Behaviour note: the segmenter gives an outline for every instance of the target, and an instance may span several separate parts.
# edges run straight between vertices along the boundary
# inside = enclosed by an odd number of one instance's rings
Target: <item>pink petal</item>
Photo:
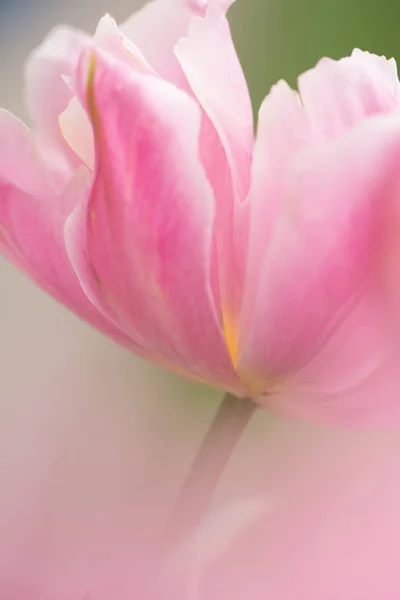
[[[343,319],[314,359],[292,377],[288,383],[288,388],[299,389],[317,390],[331,395],[345,393],[353,387],[368,379],[372,373],[386,363],[398,350],[398,336],[393,326],[393,320],[391,314],[383,308],[381,288],[375,285],[362,295],[349,315]]]
[[[135,13],[121,26],[121,30],[138,46],[149,63],[160,76],[185,89],[187,85],[186,79],[174,54],[174,48],[177,42],[181,37],[186,36],[189,24],[192,18],[197,15],[203,15],[208,4],[215,3],[228,7],[231,1],[227,0],[151,0],[142,9]]]
[[[161,80],[138,74],[99,51],[90,57],[90,65],[81,94],[95,127],[97,174],[88,210],[88,232],[87,247],[82,250],[88,264],[79,274],[82,280],[90,269],[92,278],[84,284],[98,296],[102,296],[117,319],[135,340],[144,341],[147,347],[155,356],[180,365],[211,381],[238,385],[224,342],[210,285],[210,258],[214,210],[213,195],[198,157],[200,113],[196,105],[188,96]],[[93,278],[97,281],[97,290],[93,291]]]
[[[251,157],[253,144],[253,127],[252,110],[246,83],[234,48],[225,14],[231,2],[214,0],[157,0],[147,5],[122,28],[140,48],[157,73],[195,96],[205,113],[200,138],[200,154],[216,199],[216,212],[215,235],[211,277],[215,282],[216,300],[222,302],[222,320],[231,355],[234,361],[237,342],[237,316],[240,302],[241,268],[239,263],[245,260],[245,247],[241,242],[236,244],[237,239],[247,238],[247,221],[236,201],[245,199],[249,186]],[[156,37],[158,43],[149,42]]]
[[[242,327],[247,330],[252,320],[254,293],[262,276],[266,255],[275,223],[284,209],[287,181],[287,173],[297,152],[314,141],[314,135],[308,120],[302,108],[298,94],[289,87],[286,82],[282,81],[273,87],[261,106],[252,169],[252,188],[244,210],[250,211],[251,229],[251,241],[247,263],[242,268],[246,273],[243,306]],[[241,234],[245,239],[249,234],[246,230]],[[244,239],[243,244],[249,244],[249,240]]]
[[[48,146],[53,145],[55,150],[61,150],[67,157],[72,166],[76,166],[81,163],[65,142],[59,127],[59,116],[67,107],[72,97],[72,93],[65,79],[71,77],[75,70],[78,59],[83,49],[90,44],[90,38],[85,34],[69,28],[58,28],[52,32],[39,48],[33,53],[26,66],[26,80],[28,107],[33,120],[33,125]]]
[[[117,58],[128,64],[132,67],[146,73],[155,75],[154,71],[146,60],[139,48],[128,38],[118,26],[116,22],[111,16],[107,14],[99,21],[94,38],[94,44],[103,50],[108,52]]]
[[[251,303],[247,301],[240,338],[240,374],[267,391],[282,377],[307,365],[324,346],[374,282],[374,271],[383,243],[384,226],[388,216],[396,185],[400,155],[400,120],[392,117],[381,117],[364,123],[339,139],[301,153],[286,183],[284,210],[274,229],[271,241],[261,258],[263,264]],[[268,200],[268,186],[264,189]],[[355,365],[356,373],[361,369]]]
[[[203,15],[191,19],[187,37],[180,39],[176,47],[175,52],[196,98],[205,112],[201,140],[201,156],[216,197],[216,213],[215,240],[219,283],[225,334],[233,362],[236,358],[238,319],[242,281],[241,262],[245,261],[247,247],[241,238],[247,239],[247,216],[238,202],[246,197],[249,187],[251,159],[253,147],[253,126],[252,111],[246,83],[233,44],[225,14],[227,6],[222,6],[218,3],[210,3]]]
[[[151,0],[141,10],[133,14],[126,22],[121,25],[121,29],[139,48],[153,69],[162,77],[174,83],[183,89],[187,88],[187,82],[179,64],[174,55],[173,50],[178,39],[186,34],[189,23],[195,13],[190,3],[185,0]]]
[[[59,124],[64,138],[70,147],[81,160],[85,164],[91,169],[93,169],[94,163],[94,147],[92,126],[83,107],[74,96],[69,103],[67,108],[59,115]]]
[[[210,3],[204,17],[192,18],[187,36],[178,42],[175,52],[188,80],[194,94],[217,130],[228,159],[238,195],[242,200],[246,197],[249,186],[251,161],[253,146],[253,121],[251,104],[245,79],[233,45],[228,22],[225,16],[226,11],[217,3]]]
[[[303,387],[289,387],[280,393],[258,399],[262,404],[277,413],[311,421],[351,427],[370,426],[375,427],[393,427],[398,428],[400,421],[400,410],[398,401],[400,384],[400,354],[397,352],[372,372],[368,378],[363,378],[358,385],[354,385],[345,390],[331,392],[327,389],[323,389]]]
[[[67,186],[61,189],[56,183],[53,172],[43,163],[31,132],[17,119],[5,111],[0,111],[0,138],[2,142],[0,156],[0,248],[3,254],[20,268],[46,291],[99,329],[126,345],[129,341],[105,319],[98,312],[84,294],[68,259],[64,246],[63,231],[65,221],[77,201],[89,193],[90,181],[85,170],[79,171]]]
[[[248,192],[253,141],[253,121],[251,104],[244,76],[233,45],[225,13],[232,2],[228,0],[153,0],[121,26],[122,31],[138,46],[149,63],[159,75],[187,91],[191,90],[215,127],[227,155],[238,196],[243,199]]]
[[[315,127],[327,136],[337,135],[361,120],[380,113],[392,112],[400,107],[400,88],[395,60],[390,60],[356,49],[351,56],[337,61],[326,58],[322,59],[315,68],[308,71],[299,78],[299,89],[304,107]]]

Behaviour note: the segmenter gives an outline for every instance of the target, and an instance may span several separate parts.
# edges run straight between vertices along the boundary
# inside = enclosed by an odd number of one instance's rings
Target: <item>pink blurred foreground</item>
[[[1,537],[0,550],[0,597],[5,600],[378,600],[398,600],[400,591],[398,572],[400,477],[398,432],[345,431],[273,418],[260,411],[230,463],[201,529],[182,554],[176,556],[165,575],[162,591],[149,590],[149,584],[160,577],[152,552],[155,540],[208,419],[174,419],[167,414],[170,404],[158,410],[159,398],[148,398],[153,408],[140,413],[120,404],[112,410],[106,396],[86,403],[69,395],[56,395],[54,403],[38,398],[27,424],[28,401],[20,415],[14,410],[2,415],[1,440],[7,439],[7,452],[2,453]],[[108,393],[112,386],[101,373],[100,378]]]
[[[32,131],[6,111],[0,112],[0,246],[3,253],[42,287],[91,324],[137,354],[198,380],[300,416],[355,419],[391,417],[399,382],[396,338],[387,302],[397,251],[393,227],[400,155],[400,87],[394,61],[359,51],[337,62],[325,59],[299,79],[299,94],[280,81],[261,106],[257,139],[254,145],[252,111],[245,80],[234,50],[225,14],[230,0],[153,0],[119,28],[109,15],[101,20],[94,38],[66,27],[55,30],[32,56],[26,70],[28,100],[33,123]],[[390,390],[382,404],[368,390],[384,385]]]

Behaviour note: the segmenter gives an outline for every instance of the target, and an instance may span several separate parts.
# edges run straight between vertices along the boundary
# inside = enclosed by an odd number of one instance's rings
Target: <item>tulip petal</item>
[[[76,97],[73,97],[69,103],[67,108],[59,117],[59,122],[62,133],[65,140],[78,157],[92,170],[94,166],[94,157],[93,134],[91,125],[86,113]]]
[[[194,96],[204,111],[200,141],[200,155],[216,197],[216,212],[213,271],[212,278],[218,281],[214,287],[221,302],[225,336],[234,362],[237,343],[237,316],[240,302],[241,268],[246,252],[244,245],[235,241],[247,237],[247,219],[236,201],[245,199],[249,187],[251,158],[253,143],[253,127],[252,110],[246,83],[233,44],[225,14],[232,2],[228,0],[157,0],[148,4],[122,28],[140,48],[158,74]],[[149,43],[157,29],[157,44]]]
[[[0,248],[3,254],[21,269],[46,291],[74,311],[82,318],[123,344],[129,346],[129,341],[100,314],[85,295],[68,259],[64,245],[63,230],[65,220],[79,198],[87,196],[90,188],[90,180],[86,170],[80,170],[67,186],[61,190],[57,184],[58,177],[54,178],[54,174],[43,162],[31,132],[26,126],[6,111],[0,111],[0,138],[2,142],[0,157]]]
[[[207,5],[213,3],[228,6],[233,2],[226,0],[151,0],[140,10],[132,15],[126,22],[121,25],[121,29],[139,48],[153,69],[163,78],[184,89],[188,88],[186,79],[174,54],[174,47],[180,38],[186,36],[191,19],[197,15],[203,15]]]
[[[238,315],[240,307],[241,290],[243,282],[241,264],[245,259],[247,247],[242,241],[247,239],[248,216],[239,203],[246,198],[249,187],[253,142],[253,124],[252,109],[245,79],[233,45],[228,22],[225,15],[227,6],[216,2],[210,2],[201,16],[194,17],[190,23],[187,36],[180,39],[174,50],[190,85],[192,92],[205,112],[201,140],[201,156],[214,191],[217,203],[216,210],[215,240],[218,265],[220,293],[225,336],[232,360],[236,363],[238,328]]]
[[[243,200],[247,194],[249,186],[251,161],[253,146],[253,120],[251,104],[246,82],[232,42],[229,25],[225,15],[226,10],[217,3],[210,3],[204,17],[196,17],[191,20],[187,36],[179,40],[175,52],[194,94],[210,119],[217,131],[227,156],[238,197]]]
[[[132,15],[126,22],[121,25],[121,29],[139,48],[153,69],[163,78],[174,83],[183,89],[187,89],[187,82],[180,66],[173,53],[173,49],[178,39],[187,33],[188,24],[195,13],[189,2],[185,0],[151,0],[142,9]]]
[[[284,376],[304,367],[315,357],[374,285],[375,268],[383,245],[384,229],[398,183],[398,166],[400,158],[400,120],[396,117],[387,116],[368,120],[335,141],[301,152],[288,178],[284,199],[284,210],[274,229],[269,246],[262,257],[263,266],[251,302],[247,301],[247,311],[243,316],[240,347],[241,351],[239,370],[242,378],[249,378],[266,391]],[[358,374],[361,368],[357,363],[354,370]],[[379,306],[373,305],[372,310],[379,310]]]
[[[93,277],[84,283],[89,291],[103,298],[117,319],[134,339],[143,340],[154,356],[179,365],[212,382],[224,381],[233,386],[238,385],[223,338],[210,285],[210,261],[214,208],[213,195],[198,156],[200,111],[192,99],[171,85],[156,78],[142,75],[100,51],[96,52],[82,61],[81,100],[86,106],[94,127],[97,171],[87,217],[88,234],[85,254],[87,262],[86,269],[76,264],[81,281],[90,269]],[[98,283],[93,291],[93,279]]]
[[[121,26],[122,31],[139,47],[150,64],[159,75],[186,91],[191,90],[214,125],[227,155],[239,197],[244,199],[248,191],[253,140],[253,124],[252,109],[245,79],[233,45],[229,27],[225,14],[232,1],[228,0],[153,0]]]
[[[298,94],[290,88],[286,82],[280,81],[273,88],[262,104],[259,114],[259,121],[252,168],[252,186],[248,201],[245,207],[250,214],[251,226],[251,241],[247,265],[243,268],[246,272],[243,306],[243,328],[249,328],[246,318],[251,318],[255,290],[259,283],[273,228],[283,209],[287,173],[296,153],[313,142],[315,137],[307,117],[302,108]]]
[[[123,32],[118,26],[116,22],[111,16],[107,14],[99,21],[94,38],[95,45],[133,67],[142,71],[142,72],[155,75],[155,73],[148,63],[140,50]]]
[[[325,392],[330,395],[344,393],[356,384],[368,379],[373,371],[379,368],[396,353],[398,346],[398,338],[390,313],[383,309],[382,296],[380,286],[371,286],[368,290],[363,293],[347,317],[343,319],[313,360],[293,376],[288,383],[288,387],[294,389],[306,389],[313,391]]]
[[[330,137],[341,133],[348,128],[353,126],[359,121],[376,114],[391,112],[400,108],[400,88],[395,61],[357,50],[350,56],[337,61],[326,58],[322,59],[315,68],[308,71],[299,78],[299,89],[304,107],[315,127],[325,135]]]
[[[350,427],[381,427],[398,428],[400,421],[400,412],[398,398],[398,392],[400,384],[400,356],[398,352],[385,361],[367,377],[345,390],[331,392],[327,389],[323,389],[303,387],[289,387],[280,393],[267,396],[257,399],[261,404],[278,414],[311,421]]]
[[[65,79],[73,75],[80,54],[90,43],[90,38],[86,34],[66,27],[55,29],[32,55],[26,66],[26,81],[28,106],[33,122],[34,128],[47,144],[53,146],[53,151],[61,149],[72,166],[77,166],[81,163],[65,142],[59,124],[59,116],[67,107],[72,97],[72,93]]]

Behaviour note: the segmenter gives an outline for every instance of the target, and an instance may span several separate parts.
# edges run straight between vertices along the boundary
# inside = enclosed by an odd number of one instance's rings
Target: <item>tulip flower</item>
[[[359,51],[339,61],[325,59],[300,77],[297,93],[280,81],[266,98],[260,110],[257,137],[254,143],[252,110],[245,79],[235,52],[226,16],[231,0],[153,0],[119,28],[109,15],[101,20],[94,37],[66,28],[56,29],[32,56],[27,67],[27,90],[33,130],[5,111],[0,112],[0,248],[4,255],[68,308],[131,351],[192,378],[228,392],[179,500],[176,516],[185,526],[198,520],[221,471],[256,403],[302,415],[326,415],[336,406],[343,420],[353,411],[343,399],[395,359],[398,339],[383,301],[382,286],[395,221],[400,159],[400,86],[394,61]],[[216,458],[204,481],[202,473],[210,448]],[[188,517],[181,511],[190,504]]]
[[[396,265],[400,150],[400,86],[394,61],[356,50],[351,56],[338,61],[325,59],[298,79],[298,92],[279,81],[260,108],[255,142],[251,102],[226,19],[230,0],[154,0],[119,27],[109,15],[101,20],[94,37],[65,27],[55,30],[29,60],[25,74],[32,129],[4,110],[0,112],[0,251],[16,266],[77,315],[137,355],[228,392],[194,462],[166,528],[166,548],[191,548],[187,530],[199,525],[219,477],[256,403],[301,416],[339,417],[348,424],[357,412],[386,412],[389,403],[398,403],[398,332],[393,324],[386,292]],[[210,521],[204,521],[195,545],[201,564]]]

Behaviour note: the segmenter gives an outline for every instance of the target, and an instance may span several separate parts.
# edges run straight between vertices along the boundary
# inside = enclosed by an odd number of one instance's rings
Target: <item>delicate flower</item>
[[[263,103],[254,148],[252,112],[244,77],[235,53],[225,15],[230,0],[154,0],[119,28],[110,16],[102,18],[94,38],[67,28],[57,29],[34,54],[27,67],[28,98],[33,122],[33,132],[6,111],[0,112],[0,244],[2,252],[47,291],[87,321],[139,355],[235,393],[285,403],[286,393],[311,387],[334,395],[366,379],[392,355],[394,346],[389,321],[379,308],[377,284],[385,233],[398,180],[400,153],[400,87],[394,62],[359,51],[337,62],[325,59],[299,79],[299,94],[280,81]]]

